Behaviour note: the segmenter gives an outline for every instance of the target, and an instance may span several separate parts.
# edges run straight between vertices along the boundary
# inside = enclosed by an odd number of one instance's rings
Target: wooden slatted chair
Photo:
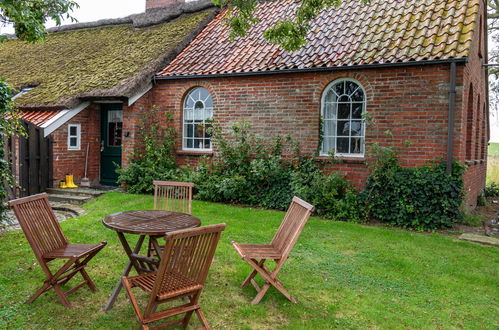
[[[144,329],[150,329],[148,324],[185,313],[185,317],[162,324],[161,327],[182,323],[185,328],[188,324],[191,316],[194,311],[205,328],[209,328],[198,301],[206,279],[221,233],[225,229],[225,224],[218,224],[168,233],[165,237],[166,243],[158,271],[131,277],[123,277],[122,281],[129,297],[133,308],[139,322]],[[132,288],[137,287],[150,294],[148,301],[142,313]],[[188,298],[188,302],[178,306],[159,311],[156,310],[160,304],[184,297]]]
[[[254,286],[258,293],[251,303],[254,305],[258,304],[271,286],[273,286],[292,302],[297,303],[296,299],[290,295],[283,285],[277,278],[278,273],[286,261],[292,249],[314,209],[313,206],[297,197],[294,197],[286,214],[285,217],[270,244],[266,245],[244,244],[233,242],[232,243],[238,254],[254,269],[240,286],[245,287],[250,283]],[[264,264],[267,259],[273,259],[277,265],[271,272]],[[265,284],[260,288],[253,278],[259,273],[265,280]]]
[[[154,210],[161,210],[191,214],[192,214],[192,200],[194,183],[184,182],[158,181],[153,181],[154,189],[154,202],[153,206]],[[153,248],[153,243],[150,238],[148,245],[148,257],[155,256],[157,251]]]
[[[155,181],[153,181],[154,189],[154,210],[162,210],[192,214],[192,191],[195,183],[183,182]]]
[[[53,289],[64,306],[69,308],[71,305],[66,297],[84,285],[88,285],[91,290],[95,292],[97,289],[85,270],[87,263],[106,245],[106,241],[99,244],[69,244],[51,207],[46,193],[35,195],[10,201],[9,204],[12,208],[31,247],[46,276],[44,283],[27,301],[29,304],[44,292]],[[78,273],[82,274],[83,282],[66,292],[60,288]],[[55,259],[68,259],[54,274],[50,269],[48,263]]]

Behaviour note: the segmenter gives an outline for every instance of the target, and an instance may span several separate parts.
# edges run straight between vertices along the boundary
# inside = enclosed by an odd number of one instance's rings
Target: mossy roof
[[[14,101],[21,107],[71,107],[80,102],[82,98],[103,97],[130,97],[149,84],[155,72],[162,68],[178,54],[213,17],[214,9],[185,14],[168,22],[144,28],[134,28],[132,24],[112,25],[50,33],[45,42],[29,43],[17,40],[10,40],[0,44],[0,76],[17,89],[28,86],[37,86],[33,90],[19,97]]]
[[[171,76],[225,74],[245,72],[255,72],[293,69],[397,63],[404,62],[442,60],[453,58],[464,58],[469,55],[476,28],[480,6],[478,0],[371,0],[369,4],[364,5],[358,0],[345,0],[340,7],[322,11],[311,23],[311,28],[307,36],[307,44],[296,52],[287,52],[278,46],[267,42],[262,35],[265,30],[277,22],[289,19],[301,2],[285,0],[259,3],[255,15],[260,21],[249,29],[247,35],[232,42],[229,36],[231,32],[224,20],[226,12],[222,12],[213,20],[207,26],[174,61],[159,74],[159,76]]]

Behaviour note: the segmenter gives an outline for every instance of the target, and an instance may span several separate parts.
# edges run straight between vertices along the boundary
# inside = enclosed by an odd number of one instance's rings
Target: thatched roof
[[[206,1],[200,1],[197,6],[176,7],[170,10],[130,16],[126,18],[73,25],[51,30],[45,42],[33,44],[13,39],[0,44],[0,77],[5,78],[9,84],[18,89],[29,86],[37,86],[33,90],[15,99],[17,106],[24,108],[70,108],[84,100],[99,98],[128,98],[139,92],[147,86],[156,72],[163,68],[196,36],[215,14],[215,9],[211,8],[206,9]]]

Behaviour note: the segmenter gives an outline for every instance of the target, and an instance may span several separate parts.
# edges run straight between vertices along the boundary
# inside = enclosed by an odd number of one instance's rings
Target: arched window
[[[207,89],[202,87],[196,87],[189,92],[186,97],[184,102],[183,117],[183,150],[212,150],[211,140],[211,136],[208,129],[211,125],[211,121],[213,114],[213,101],[211,96]]]
[[[321,154],[325,155],[331,153],[341,156],[347,156],[360,157],[364,155],[365,145],[365,121],[363,116],[366,106],[366,98],[364,90],[359,82],[349,79],[340,79],[331,83],[325,90],[322,97],[322,107],[321,111],[322,119],[322,134],[323,140]]]

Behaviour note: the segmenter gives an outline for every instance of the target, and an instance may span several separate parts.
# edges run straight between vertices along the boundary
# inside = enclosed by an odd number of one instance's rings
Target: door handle
[[[101,140],[100,152],[104,151],[104,140]]]

